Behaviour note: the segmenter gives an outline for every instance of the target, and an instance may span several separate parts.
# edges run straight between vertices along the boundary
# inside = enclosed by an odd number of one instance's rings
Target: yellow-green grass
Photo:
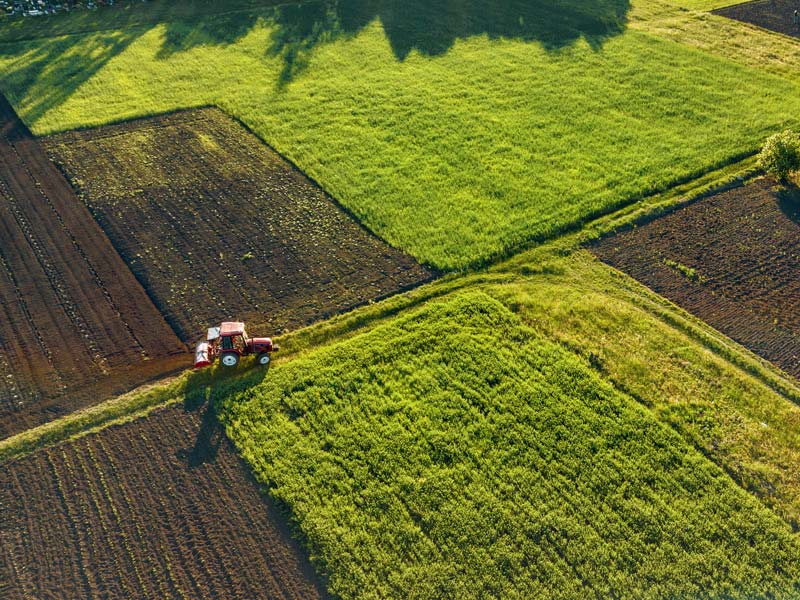
[[[747,0],[666,0],[672,4],[683,8],[701,11],[709,11],[733,5],[742,3]]]
[[[648,2],[636,2],[629,15],[631,28],[686,45],[751,68],[778,75],[796,83],[800,81],[800,44],[793,38],[721,16],[699,11],[675,10],[674,6],[659,0]]]
[[[317,351],[275,369],[263,383],[222,402],[221,410],[230,436],[271,494],[288,506],[317,564],[328,578],[331,591],[339,598],[548,598],[787,597],[800,592],[800,546],[788,526],[760,504],[648,410],[607,383],[583,360],[525,324],[501,303],[480,292],[469,291],[426,304],[364,334]]]
[[[234,13],[144,27],[0,44],[0,86],[37,133],[46,133],[203,104],[217,104],[240,119],[320,183],[379,236],[439,269],[457,269],[486,262],[527,244],[547,238],[660,189],[755,151],[766,134],[796,122],[800,101],[797,84],[624,25],[630,11],[627,1],[532,3],[515,0],[491,3],[469,0],[451,14],[441,2],[343,2],[324,12],[317,3]]]
[[[502,301],[540,334],[581,356],[617,388],[649,408],[661,422],[671,425],[685,439],[728,472],[739,485],[752,492],[796,530],[800,530],[800,481],[796,475],[800,466],[800,389],[795,382],[699,321],[675,307],[640,284],[602,264],[584,250],[564,258],[554,251],[544,249],[529,256],[522,255],[506,266],[520,274],[518,279],[488,284],[481,289]]]

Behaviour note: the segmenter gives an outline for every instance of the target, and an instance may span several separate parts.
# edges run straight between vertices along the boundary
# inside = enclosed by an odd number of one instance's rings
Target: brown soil
[[[640,227],[603,239],[592,251],[605,262],[627,273],[795,377],[800,378],[800,192],[776,194],[773,181],[762,179],[750,184],[704,199]]]
[[[172,331],[82,203],[4,98],[0,97],[0,439],[124,391],[187,362],[186,349]]]
[[[795,10],[800,10],[800,0],[757,0],[719,9],[712,12],[729,18],[748,23],[783,34],[795,37],[800,37],[800,27],[793,22],[793,15]]]
[[[283,517],[252,481],[207,407],[204,415],[173,407],[127,425],[110,428],[69,444],[43,450],[0,467],[0,597],[7,599],[177,598],[294,599],[311,600],[324,597],[324,587],[315,578],[312,568],[281,524]]]
[[[183,340],[192,343],[209,327],[225,320],[246,320],[250,334],[270,335],[279,330],[295,328],[429,280],[433,274],[367,232],[319,188],[237,122],[216,109],[207,108],[55,136],[45,142],[54,159],[68,175],[123,258]]]

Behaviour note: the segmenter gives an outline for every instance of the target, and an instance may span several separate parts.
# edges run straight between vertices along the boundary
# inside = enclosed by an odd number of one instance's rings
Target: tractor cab
[[[231,367],[238,364],[240,357],[249,353],[244,323],[238,322],[223,322],[219,328],[219,347],[220,359],[223,365]]]
[[[219,334],[220,338],[220,346],[222,351],[231,351],[236,352],[241,355],[247,353],[247,336],[243,323],[233,322],[222,323]]]

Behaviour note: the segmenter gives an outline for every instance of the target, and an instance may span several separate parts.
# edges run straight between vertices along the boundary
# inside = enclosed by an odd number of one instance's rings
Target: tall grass
[[[222,409],[228,431],[257,475],[290,510],[321,568],[329,576],[331,592],[342,598],[705,598],[789,597],[800,592],[800,549],[790,529],[649,412],[602,381],[587,363],[525,326],[499,302],[472,291],[430,304],[369,332],[277,367],[263,384],[227,399]]]
[[[315,3],[167,22],[162,25],[0,45],[0,85],[38,134],[203,104],[216,103],[240,119],[325,187],[378,235],[438,268],[457,269],[485,262],[730,160],[754,151],[768,133],[794,123],[800,104],[798,85],[625,26],[627,1],[533,3],[514,0],[492,3],[470,0],[455,15],[440,2],[387,2],[339,2],[337,11]]]

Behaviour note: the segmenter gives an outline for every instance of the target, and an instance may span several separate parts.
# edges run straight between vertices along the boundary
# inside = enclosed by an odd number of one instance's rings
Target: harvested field
[[[800,26],[794,23],[793,16],[794,11],[800,9],[800,4],[795,0],[757,0],[752,2],[748,2],[718,9],[712,12],[729,18],[751,24],[789,36],[800,37]]]
[[[762,179],[753,183],[704,199],[643,226],[603,239],[592,251],[605,262],[629,274],[652,289],[704,320],[717,329],[794,376],[800,378],[800,197],[774,193],[772,180]]]
[[[274,505],[261,495],[208,408],[205,415],[175,407],[123,426],[114,427],[66,445],[46,449],[19,460],[4,464],[0,472],[0,597],[9,600],[28,598],[238,598],[311,599],[324,597],[324,591],[297,546],[289,536]]]
[[[209,108],[55,136],[45,142],[54,159],[62,166],[113,243],[183,341],[193,341],[206,327],[227,319],[246,320],[252,333],[270,334],[278,330],[297,327],[431,279],[432,273],[375,238],[342,211],[326,194],[243,127],[218,110]]]
[[[186,350],[160,314],[69,185],[7,103],[0,96],[0,437],[5,437],[130,388],[187,363]]]

